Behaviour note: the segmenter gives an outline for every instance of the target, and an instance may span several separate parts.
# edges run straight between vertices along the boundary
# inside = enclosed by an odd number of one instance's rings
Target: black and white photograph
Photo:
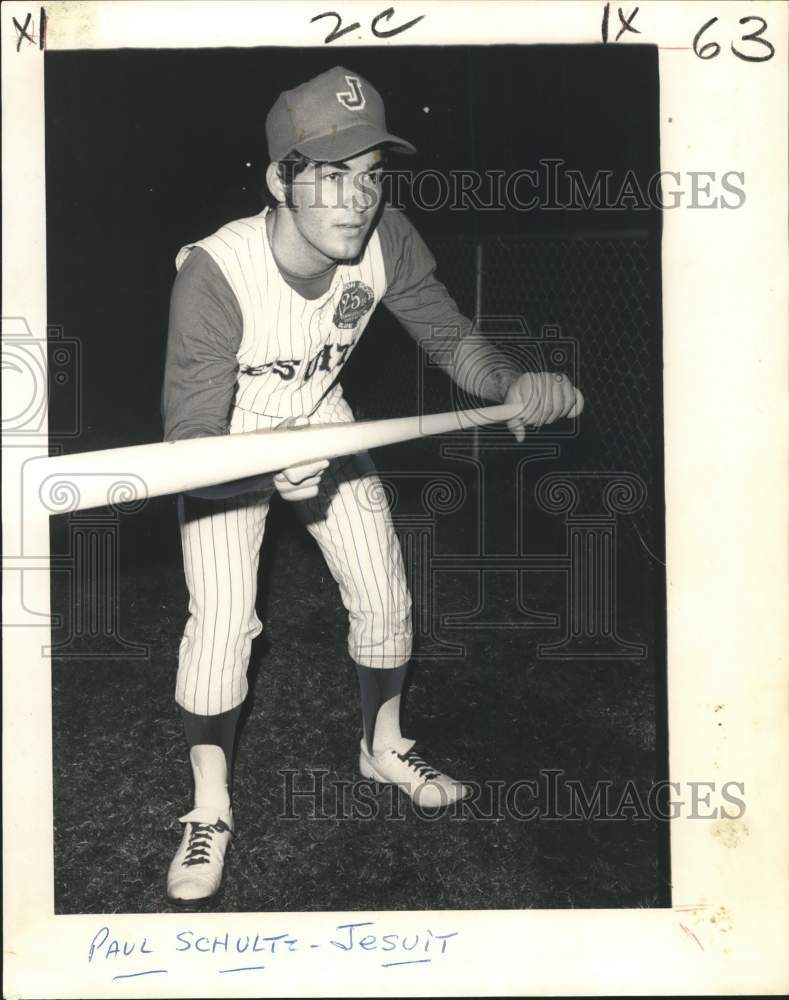
[[[44,749],[18,805],[42,793],[46,871],[29,898],[79,940],[61,996],[643,992],[628,958],[585,969],[593,940],[580,945],[572,970],[546,966],[561,953],[551,934],[555,918],[599,931],[611,921],[604,952],[654,926],[658,946],[691,962],[725,954],[740,927],[729,893],[710,893],[713,869],[757,848],[753,808],[763,791],[746,739],[763,740],[764,689],[752,690],[762,655],[767,685],[785,691],[785,671],[775,670],[784,614],[766,575],[759,612],[740,572],[776,570],[773,554],[708,520],[747,508],[757,531],[757,482],[724,496],[723,435],[784,435],[785,395],[756,406],[715,410],[741,377],[743,397],[767,372],[782,293],[757,306],[759,280],[749,274],[754,343],[728,350],[740,305],[725,312],[745,246],[728,234],[763,219],[779,155],[762,177],[745,169],[740,146],[699,159],[672,137],[682,113],[673,66],[751,79],[776,99],[763,118],[779,122],[777,77],[786,65],[784,7],[745,4],[740,20],[693,3],[659,35],[657,6],[490,4],[495,38],[483,33],[483,4],[56,5],[30,11],[15,3],[3,50],[39,59],[41,215],[28,239],[40,256],[38,313],[4,294],[3,380],[24,403],[3,410],[4,463],[17,485],[4,492],[4,634],[31,633],[40,662],[34,695],[14,708],[9,740],[27,720]],[[716,270],[677,236],[680,226],[707,225],[710,254],[731,247],[720,285],[701,294],[691,276]],[[546,965],[509,972],[520,919],[544,934]],[[782,992],[770,934],[756,979],[753,952],[732,979]],[[688,980],[667,959],[651,990],[697,983],[714,993],[720,973],[695,968]],[[765,523],[781,516],[771,457],[762,464]],[[565,37],[544,27],[560,7],[579,25]],[[744,616],[725,636],[719,587]],[[710,873],[694,883],[691,849],[708,859]],[[8,227],[25,217],[3,186]],[[460,39],[451,18],[467,12],[470,30]],[[786,772],[785,760],[771,761],[770,783]]]
[[[52,518],[53,555],[83,547],[79,576],[53,573],[53,605],[63,624],[54,634],[55,885],[57,912],[151,911],[221,895],[222,910],[343,910],[668,905],[667,826],[648,816],[649,790],[666,775],[659,210],[645,201],[659,167],[657,62],[651,48],[497,47],[353,52],[353,66],[334,65],[334,53],[218,52],[53,53],[46,75],[48,315],[79,343],[82,357],[81,428],[66,446],[78,451],[283,428],[374,421],[512,402],[523,405],[511,421],[432,437],[418,421],[412,441],[348,455],[151,500],[132,514],[99,508]],[[616,97],[622,75],[637,79],[626,102]],[[51,439],[57,437],[57,393],[50,396]],[[538,104],[533,95],[551,73],[557,77]],[[618,99],[617,119],[595,113]]]

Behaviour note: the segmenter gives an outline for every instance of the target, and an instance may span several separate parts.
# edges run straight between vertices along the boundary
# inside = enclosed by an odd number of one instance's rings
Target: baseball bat
[[[34,475],[39,498],[49,513],[65,513],[113,504],[141,504],[151,497],[195,490],[280,470],[304,463],[333,458],[418,438],[506,421],[523,409],[518,404],[500,404],[488,407],[401,418],[256,431],[87,452],[32,460],[25,475]]]

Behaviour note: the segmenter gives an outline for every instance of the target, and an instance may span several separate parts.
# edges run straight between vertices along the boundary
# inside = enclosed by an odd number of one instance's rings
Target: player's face
[[[382,156],[380,150],[373,150],[339,163],[319,164],[308,167],[294,179],[292,198],[295,209],[291,216],[305,253],[316,260],[321,259],[326,262],[351,259],[358,256],[375,217],[381,198]]]

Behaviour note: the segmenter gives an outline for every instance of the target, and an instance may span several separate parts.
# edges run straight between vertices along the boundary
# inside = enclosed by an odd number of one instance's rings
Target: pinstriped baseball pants
[[[251,643],[263,628],[255,610],[259,556],[273,488],[222,500],[179,497],[178,506],[185,574],[189,595],[189,615],[180,645],[175,701],[193,714],[217,715],[242,703],[247,693],[247,672]],[[367,453],[332,462],[323,475],[318,497],[293,504],[320,548],[338,588],[349,619],[348,652],[358,664],[378,668],[395,668],[409,661],[412,642],[411,605],[399,541],[394,530],[384,490]],[[235,410],[230,432],[274,427],[281,419]],[[339,414],[336,406],[314,418],[313,422],[334,422],[351,414],[343,400]]]

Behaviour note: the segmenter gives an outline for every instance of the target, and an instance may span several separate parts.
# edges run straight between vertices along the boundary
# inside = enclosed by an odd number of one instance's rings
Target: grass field
[[[484,786],[475,807],[426,817],[391,789],[355,788],[369,806],[342,814],[342,797],[353,794],[361,727],[355,673],[345,651],[345,615],[318,550],[283,506],[271,512],[262,563],[259,609],[266,630],[253,648],[250,701],[240,737],[235,774],[234,807],[237,823],[221,897],[209,907],[217,911],[303,911],[498,908],[639,907],[669,905],[666,826],[649,819],[526,819],[493,811],[494,781],[505,789],[522,780],[539,781],[537,798],[519,802],[548,809],[545,771],[585,783],[609,782],[616,801],[629,782],[643,794],[660,776],[665,735],[661,709],[660,570],[624,523],[620,531],[618,607],[621,630],[628,640],[646,643],[648,656],[639,660],[547,660],[537,657],[537,645],[557,637],[554,628],[436,628],[441,639],[465,646],[463,657],[439,657],[428,638],[419,643],[406,699],[404,732],[449,773]],[[147,647],[145,658],[88,658],[92,644],[74,644],[52,661],[56,913],[165,912],[164,876],[181,834],[177,818],[191,806],[191,783],[186,748],[172,697],[177,649],[185,618],[186,602],[173,498],[163,498],[120,520],[117,622],[123,638]],[[429,597],[441,615],[473,606],[476,582],[468,573],[447,571],[437,577]],[[564,613],[563,575],[542,571],[528,576],[527,601],[534,611]],[[442,521],[436,550],[462,552],[471,544],[472,521],[460,510]],[[505,577],[492,579],[487,601],[504,623],[516,613],[512,591]],[[67,635],[70,603],[88,598],[70,593],[64,574],[53,574],[53,609],[65,615],[59,639]],[[321,771],[324,795],[287,804],[287,787],[309,788]],[[61,518],[53,520],[53,551],[63,551],[69,525]],[[560,532],[541,536],[544,552],[561,543]],[[404,511],[420,509],[418,495],[403,499]],[[508,504],[504,483],[493,493]]]

